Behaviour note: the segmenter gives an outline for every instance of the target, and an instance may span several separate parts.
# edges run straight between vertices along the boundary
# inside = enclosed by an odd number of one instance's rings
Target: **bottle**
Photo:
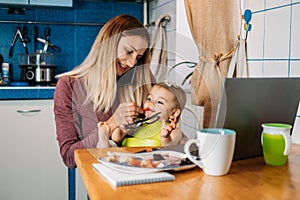
[[[0,73],[0,85],[4,84],[3,83],[2,78],[2,65],[3,61],[3,57],[0,53],[0,64],[1,68]]]
[[[2,79],[3,85],[9,85],[10,78],[9,74],[10,76],[9,69],[10,71],[10,67],[9,63],[3,63],[2,66]]]
[[[3,85],[2,74],[1,76],[2,72],[0,72],[0,86]],[[2,70],[1,69],[1,71],[2,71]]]

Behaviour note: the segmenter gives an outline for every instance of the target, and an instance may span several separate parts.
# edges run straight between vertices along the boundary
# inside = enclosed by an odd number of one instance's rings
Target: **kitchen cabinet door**
[[[1,129],[0,152],[1,159],[0,172],[0,199],[19,200],[19,199],[62,200],[68,199],[68,188],[67,169],[64,165],[59,153],[59,149],[56,138],[54,117],[53,110],[53,100],[22,100],[6,101],[0,101],[0,125]]]
[[[18,5],[35,6],[45,6],[62,7],[72,7],[73,5],[73,0],[29,0],[0,0],[0,4],[7,5]]]
[[[30,5],[48,6],[57,6],[68,7],[72,7],[73,5],[73,0],[30,0]]]
[[[20,5],[27,5],[29,3],[28,0],[0,0],[0,4],[10,4],[15,5],[13,4]]]

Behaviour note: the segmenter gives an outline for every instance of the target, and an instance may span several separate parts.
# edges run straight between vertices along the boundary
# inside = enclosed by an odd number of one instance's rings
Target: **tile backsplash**
[[[13,80],[16,81],[20,80],[19,55],[25,53],[24,48],[19,38],[17,38],[14,49],[12,58],[9,58],[9,50],[15,34],[17,25],[23,28],[25,25],[28,29],[28,36],[31,42],[27,43],[29,53],[34,53],[34,26],[38,26],[38,37],[44,38],[44,28],[48,26],[51,30],[49,41],[61,48],[61,52],[57,53],[55,62],[57,66],[56,70],[56,74],[70,70],[82,62],[87,55],[99,31],[106,22],[111,18],[120,14],[129,14],[135,16],[143,23],[143,3],[131,2],[105,1],[81,0],[74,0],[73,8],[27,8],[24,15],[8,14],[8,8],[0,8],[0,53],[4,58],[4,62],[10,63],[12,71],[11,75]],[[43,44],[38,42],[37,49],[43,49]],[[52,52],[50,48],[48,52]]]
[[[252,24],[252,28],[248,35],[247,44],[249,71],[251,77],[300,77],[300,38],[298,37],[300,33],[300,0],[243,0],[240,2],[245,2],[245,9],[250,9],[252,12],[252,18],[250,22]],[[198,62],[198,52],[194,45],[190,43],[193,41],[185,15],[185,8],[184,1],[180,0],[159,0],[155,1],[150,1],[150,19],[154,20],[164,13],[169,13],[171,16],[171,20],[167,28],[169,51],[173,53],[169,55],[168,60],[169,64],[172,65],[183,60],[193,61]]]
[[[299,0],[262,0],[256,1],[246,0],[246,8],[251,10],[253,13],[252,19],[250,22],[252,25],[252,29],[249,33],[248,42],[248,59],[250,74],[253,77],[300,77],[300,53],[298,36],[300,32],[299,20],[300,2]]]

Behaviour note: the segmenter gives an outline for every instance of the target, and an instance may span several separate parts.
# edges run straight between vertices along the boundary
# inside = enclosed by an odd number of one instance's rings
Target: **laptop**
[[[217,113],[215,126],[219,128],[223,127],[225,128],[234,129],[236,132],[236,143],[233,160],[237,160],[260,156],[262,156],[261,136],[262,130],[261,124],[271,122],[293,124],[295,119],[300,98],[300,78],[228,78],[224,80],[224,85]]]

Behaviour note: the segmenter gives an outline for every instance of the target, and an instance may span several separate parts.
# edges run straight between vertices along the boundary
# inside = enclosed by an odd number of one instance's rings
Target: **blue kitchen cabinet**
[[[72,7],[73,5],[73,0],[0,0],[0,5],[3,6],[16,6],[20,5],[21,6],[45,6],[62,7]]]

